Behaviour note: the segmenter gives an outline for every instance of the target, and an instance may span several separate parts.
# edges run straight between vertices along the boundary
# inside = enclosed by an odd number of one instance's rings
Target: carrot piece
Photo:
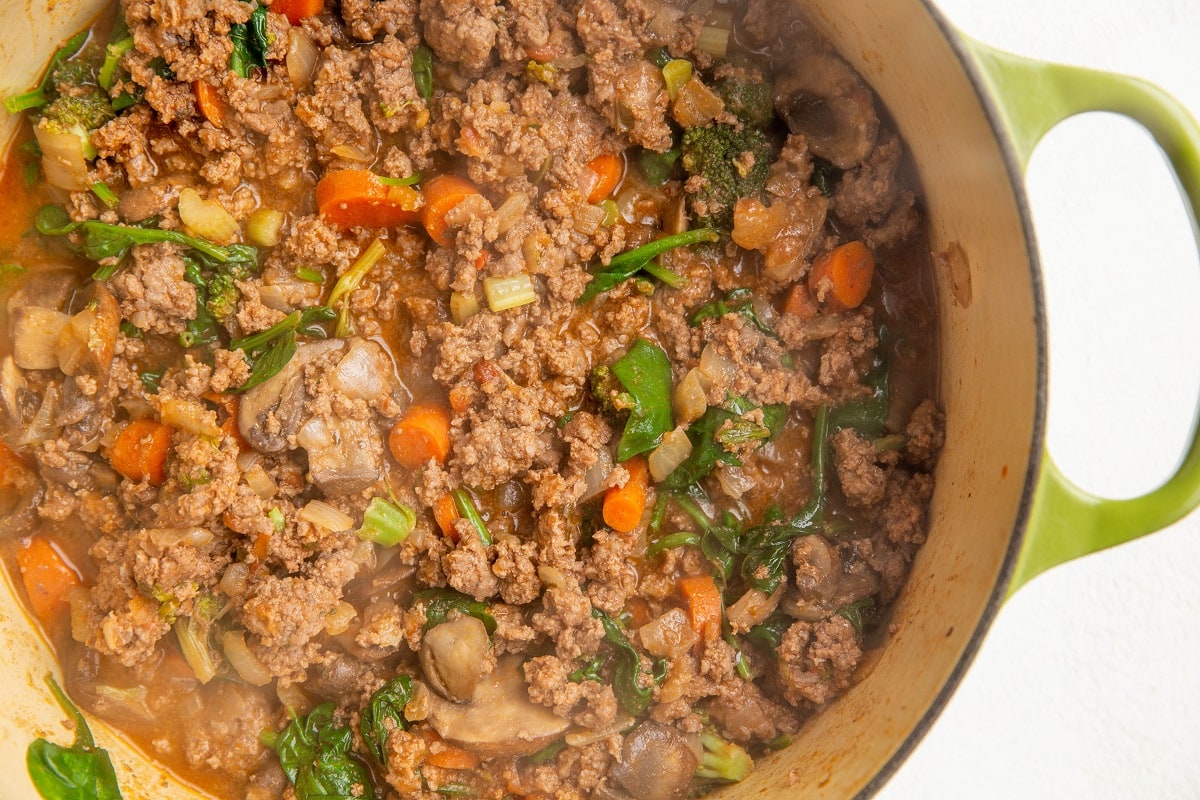
[[[272,537],[272,533],[262,532],[255,537],[252,547],[253,554],[260,562],[265,561],[270,551],[270,546]]]
[[[446,744],[445,749],[431,752],[426,756],[425,763],[431,766],[453,770],[466,770],[479,768],[481,762],[479,757],[467,750]]]
[[[30,608],[44,625],[54,621],[62,611],[68,594],[74,588],[80,586],[82,582],[79,576],[49,539],[38,534],[30,538],[16,554],[19,569],[29,600]]]
[[[722,600],[720,591],[711,575],[682,577],[677,584],[687,607],[691,626],[703,642],[712,642],[721,635],[722,625]]]
[[[452,494],[448,493],[438,499],[433,506],[434,519],[445,537],[456,542],[459,538],[455,523],[460,517],[457,507]]]
[[[815,316],[818,310],[809,290],[803,283],[797,283],[792,286],[786,298],[781,313],[797,316],[803,319],[810,319]]]
[[[269,7],[270,11],[285,15],[291,25],[299,25],[304,18],[315,16],[323,12],[324,8],[324,0],[274,0]]]
[[[421,194],[411,186],[385,184],[378,176],[368,170],[357,169],[331,171],[319,181],[316,187],[317,210],[325,221],[338,226],[391,227],[416,222],[421,204]]]
[[[238,419],[240,404],[239,396],[229,393],[208,392],[203,395],[204,399],[210,401],[225,411],[225,417],[219,425],[222,435],[233,439],[237,444],[239,451],[247,450],[250,446],[248,442],[242,435]]]
[[[872,282],[874,270],[874,259],[869,249],[861,241],[853,241],[840,246],[818,258],[814,263],[809,275],[808,286],[814,298],[836,311],[844,311],[858,307],[865,300]]]
[[[446,218],[450,211],[470,196],[481,194],[478,188],[469,180],[452,174],[437,175],[422,186],[425,203],[420,212],[420,220],[430,237],[441,246],[450,246],[453,241]]]
[[[171,427],[147,418],[133,421],[121,431],[112,447],[109,460],[114,469],[124,477],[138,482],[146,481],[153,485],[161,485],[166,479],[165,469],[173,432]]]
[[[624,162],[620,155],[610,153],[604,153],[594,158],[588,163],[587,168],[593,171],[599,179],[593,186],[587,199],[590,204],[598,204],[610,196],[616,188],[624,174]]]
[[[415,469],[424,465],[431,459],[443,464],[450,451],[450,412],[443,406],[436,404],[413,404],[395,425],[389,435],[389,448],[393,456],[400,465],[409,469]]]
[[[457,414],[465,414],[470,407],[471,401],[470,390],[459,385],[452,388],[449,392],[449,400],[452,410]]]
[[[31,471],[18,454],[2,441],[0,441],[0,489],[12,489],[23,490],[29,487],[33,479],[33,475]]]
[[[192,85],[194,95],[200,112],[204,118],[218,128],[225,128],[227,107],[216,88],[207,82],[200,80],[195,80]]]
[[[626,533],[633,531],[640,523],[647,506],[648,468],[646,459],[640,456],[628,460],[622,464],[629,473],[629,478],[624,486],[609,488],[605,494],[602,506],[602,514],[605,524],[616,531]]]

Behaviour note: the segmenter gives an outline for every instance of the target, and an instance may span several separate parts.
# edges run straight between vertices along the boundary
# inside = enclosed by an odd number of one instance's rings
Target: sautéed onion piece
[[[921,542],[943,427],[936,399],[937,333],[919,180],[882,102],[790,3],[567,2],[531,27],[492,6],[370,4],[254,0],[217,6],[195,20],[150,20],[117,4],[56,52],[41,83],[7,102],[29,122],[3,176],[21,229],[0,236],[0,496],[6,564],[61,659],[71,696],[217,797],[279,798],[570,795],[677,800],[740,780],[855,680],[855,670],[886,642],[887,614]],[[39,789],[84,769],[110,799],[122,781],[56,683],[50,690],[77,723],[74,747],[34,742],[29,767]]]

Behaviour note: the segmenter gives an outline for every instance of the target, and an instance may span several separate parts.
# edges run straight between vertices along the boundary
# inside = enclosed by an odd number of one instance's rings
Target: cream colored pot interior
[[[791,748],[763,761],[749,780],[720,794],[725,798],[847,798],[876,787],[917,740],[969,659],[1001,596],[998,584],[1024,516],[1024,500],[1040,453],[1038,295],[1017,195],[998,140],[975,89],[940,26],[920,0],[805,0],[815,20],[885,100],[916,156],[926,190],[934,250],[958,253],[938,276],[942,339],[941,399],[948,416],[947,444],[938,470],[928,544],[920,551],[910,581],[895,611],[891,639],[860,683],[809,723]],[[0,591],[0,681],[7,689],[0,725],[0,793],[8,800],[36,798],[24,765],[25,747],[38,735],[67,743],[72,735],[42,681],[55,662],[6,581]],[[0,93],[7,95],[32,85],[56,44],[84,25],[103,3],[94,0],[21,0],[0,4]],[[126,798],[195,797],[191,791],[151,766],[102,722],[92,721],[98,742],[111,750]],[[9,142],[15,120],[0,117],[0,142]]]

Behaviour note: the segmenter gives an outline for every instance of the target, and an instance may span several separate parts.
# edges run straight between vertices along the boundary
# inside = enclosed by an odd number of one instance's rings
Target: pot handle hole
[[[1200,127],[1184,107],[1158,87],[1139,79],[1090,69],[1049,63],[1003,52],[964,36],[963,40],[989,88],[1007,128],[1022,170],[1040,139],[1059,122],[1084,112],[1107,111],[1127,116],[1143,125],[1156,140],[1174,171],[1191,214],[1194,231],[1200,232]],[[1193,423],[1190,446],[1175,473],[1158,488],[1137,498],[1114,500],[1091,495],[1069,480],[1045,453],[1026,536],[1008,591],[1010,595],[1028,580],[1053,566],[1142,536],[1172,524],[1200,505],[1200,421]]]

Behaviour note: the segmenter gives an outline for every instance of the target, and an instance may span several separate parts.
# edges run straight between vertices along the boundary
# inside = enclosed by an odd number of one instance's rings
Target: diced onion
[[[673,395],[673,409],[676,419],[684,424],[700,418],[707,409],[707,394],[698,369],[691,369],[684,377],[675,388]]]
[[[179,644],[181,653],[197,678],[202,684],[206,684],[216,676],[218,665],[208,641],[210,628],[191,617],[183,617],[176,622],[174,628]]]
[[[716,347],[710,343],[705,346],[702,352],[698,369],[716,385],[727,387],[732,382],[736,375],[736,364],[720,353]]]
[[[243,473],[243,479],[248,487],[258,496],[265,500],[274,497],[278,488],[276,484],[261,465],[255,463]]]
[[[354,145],[344,144],[337,144],[330,148],[331,152],[336,156],[343,159],[364,164],[370,164],[375,160],[375,156],[371,153],[361,148]]]
[[[216,417],[214,412],[193,401],[184,400],[177,398],[169,398],[161,403],[160,418],[163,423],[171,427],[198,435],[209,437],[217,437],[221,435],[221,429],[216,423]]]
[[[660,444],[650,454],[648,458],[649,470],[655,482],[663,481],[691,454],[693,446],[681,425],[664,435]]]
[[[484,293],[490,309],[494,312],[499,312],[536,302],[538,298],[533,286],[531,276],[523,273],[518,275],[505,277],[489,277],[484,279],[483,283]]]
[[[273,247],[279,245],[281,232],[284,221],[284,214],[278,210],[266,208],[260,208],[251,214],[246,223],[246,236],[251,243],[262,247]]]
[[[589,467],[584,476],[585,489],[578,502],[585,502],[595,497],[606,488],[606,481],[614,466],[614,459],[610,451],[606,448],[599,448],[596,454],[596,461]]]
[[[296,88],[304,88],[310,83],[315,72],[319,56],[319,50],[308,35],[301,29],[293,26],[289,31],[288,51],[285,58],[285,62],[289,78]]]
[[[727,465],[717,471],[717,478],[725,494],[734,499],[738,499],[755,485],[755,480],[741,468]]]
[[[263,686],[271,682],[273,675],[249,648],[244,639],[244,631],[227,631],[222,636],[222,648],[227,659],[232,667],[242,679],[254,686]]]
[[[530,200],[528,196],[519,192],[514,192],[509,195],[493,213],[493,217],[497,226],[497,232],[502,235],[506,233],[517,223],[528,208]]]
[[[178,209],[180,219],[186,227],[199,236],[221,244],[232,243],[239,231],[238,223],[220,203],[210,200],[204,200],[194,188],[186,187],[180,191]]]
[[[330,505],[320,500],[313,500],[304,506],[296,515],[297,519],[307,522],[323,530],[333,533],[351,530],[354,526],[354,519]]]
[[[682,609],[673,608],[638,629],[638,636],[644,648],[652,655],[663,657],[675,657],[690,650],[695,645],[697,638],[686,613]]]
[[[752,627],[765,621],[778,607],[783,594],[783,584],[775,592],[769,595],[759,589],[753,588],[748,589],[738,600],[726,609],[726,617],[730,624],[733,633],[737,634],[746,632]]]
[[[456,324],[460,325],[480,311],[480,305],[478,300],[474,295],[470,295],[458,292],[452,292],[449,301],[451,315]]]
[[[147,535],[151,542],[161,548],[167,548],[182,544],[197,547],[203,547],[211,543],[214,537],[211,531],[198,527],[189,528],[160,528],[147,530]]]
[[[70,191],[87,191],[92,185],[88,175],[88,150],[94,155],[94,151],[89,144],[85,145],[86,135],[81,136],[74,132],[51,132],[43,122],[34,128],[36,140],[42,153],[42,168],[47,182],[56,187]]]
[[[690,80],[679,89],[672,108],[672,116],[684,128],[705,126],[724,110],[724,101],[697,76],[693,75]]]
[[[602,206],[590,204],[582,204],[575,209],[573,216],[574,222],[574,230],[586,236],[591,236],[602,226],[607,212]]]
[[[239,597],[247,591],[250,571],[250,565],[245,562],[233,562],[225,570],[218,584],[218,588],[229,597]]]
[[[609,738],[618,733],[626,731],[634,724],[635,720],[629,715],[619,711],[613,722],[599,729],[593,730],[580,730],[569,733],[563,737],[566,744],[573,747],[583,747]]]
[[[346,631],[349,627],[356,614],[355,608],[349,603],[345,601],[339,601],[335,607],[326,615],[325,632],[331,636],[338,635]]]

